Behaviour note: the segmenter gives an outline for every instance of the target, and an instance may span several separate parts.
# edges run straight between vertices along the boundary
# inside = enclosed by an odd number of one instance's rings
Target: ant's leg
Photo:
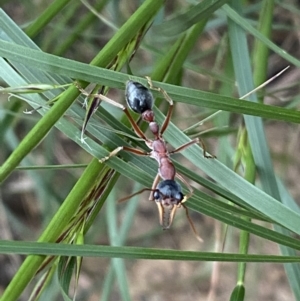
[[[202,148],[203,148],[203,154],[205,158],[212,159],[216,158],[216,156],[208,154],[207,155],[206,147],[202,140],[198,138],[196,138],[182,145],[176,149],[172,151],[168,152],[171,154],[177,153],[185,149],[194,144],[200,143]]]
[[[186,202],[193,194],[193,189],[189,183],[179,174],[177,172],[176,177],[186,185],[189,190],[190,191],[188,195],[184,196],[184,198],[180,204],[181,205],[182,205],[185,210],[187,219],[188,219],[189,223],[194,234],[198,241],[203,242],[202,238],[198,235],[193,222],[189,214],[188,208],[183,204],[182,203]]]
[[[118,200],[118,203],[120,203],[124,201],[126,201],[131,198],[144,192],[145,191],[152,191],[152,189],[148,188],[144,188],[130,195]]]
[[[122,150],[133,153],[137,155],[144,156],[148,156],[151,154],[138,149],[125,146],[121,146],[119,147],[118,147],[111,152],[110,151],[109,155],[99,160],[100,163],[103,163],[108,160],[112,157],[115,156]]]
[[[199,138],[198,139],[198,144],[199,142],[203,150],[203,154],[205,158],[211,159],[215,159],[217,157],[214,155],[207,154],[206,147],[203,141]]]
[[[174,150],[169,152],[169,154],[172,154],[180,152],[185,149],[194,144],[196,144],[200,141],[198,140],[200,139],[196,138],[180,146]]]
[[[172,115],[173,109],[173,101],[171,98],[164,89],[161,89],[163,88],[153,86],[153,85],[152,81],[150,77],[146,76],[150,89],[156,90],[156,91],[160,92],[169,103],[169,108],[165,119],[160,131],[161,136],[162,135],[166,129],[170,121]]]
[[[162,206],[161,202],[155,202],[157,206],[159,214],[159,219],[160,225],[164,226],[164,215],[165,215],[163,206]],[[159,182],[160,176],[161,175],[157,174],[153,182],[150,195],[149,198],[150,201],[154,201],[154,191],[155,191],[157,186]]]
[[[190,226],[195,236],[198,241],[203,242],[203,240],[197,233],[196,229],[192,220],[189,214],[188,208],[183,204],[182,205],[185,210],[187,219],[188,219]]]
[[[145,141],[149,141],[149,139],[145,136],[143,132],[135,121],[130,114],[127,108],[121,104],[109,98],[102,94],[90,94],[80,87],[81,86],[76,85],[76,86],[83,95],[91,97],[94,97],[104,101],[114,106],[119,108],[125,113],[133,128],[137,136],[145,140]]]

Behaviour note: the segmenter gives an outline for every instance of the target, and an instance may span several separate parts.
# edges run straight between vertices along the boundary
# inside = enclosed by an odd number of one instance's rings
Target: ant
[[[155,138],[152,140],[146,137],[144,133],[130,114],[128,108],[101,94],[90,95],[84,90],[78,87],[81,92],[87,96],[92,96],[100,99],[110,104],[123,110],[130,122],[136,135],[143,140],[147,146],[152,151],[146,152],[139,149],[125,146],[119,146],[98,162],[103,163],[119,153],[122,150],[142,156],[148,156],[154,159],[159,163],[158,172],[154,180],[151,188],[145,188],[118,201],[121,202],[145,191],[150,191],[149,201],[156,201],[159,213],[160,223],[163,229],[168,229],[171,225],[177,209],[182,206],[185,210],[187,218],[194,233],[198,240],[203,240],[198,236],[193,223],[189,215],[188,209],[183,203],[193,195],[193,189],[190,185],[181,175],[177,173],[174,165],[170,158],[170,155],[177,153],[194,144],[200,143],[203,149],[203,154],[205,158],[216,158],[207,153],[204,143],[198,138],[192,140],[184,144],[172,151],[168,151],[166,144],[162,136],[167,128],[172,116],[173,108],[173,101],[164,89],[158,87],[154,87],[150,77],[146,77],[150,89],[155,90],[161,93],[169,104],[169,108],[165,119],[160,129],[155,119],[154,113],[152,109],[154,101],[153,95],[149,89],[140,83],[130,80],[126,82],[125,96],[128,107],[135,112],[141,115],[142,119],[149,124],[149,128]],[[183,195],[181,185],[175,181],[175,177],[185,184],[189,190],[188,195]]]

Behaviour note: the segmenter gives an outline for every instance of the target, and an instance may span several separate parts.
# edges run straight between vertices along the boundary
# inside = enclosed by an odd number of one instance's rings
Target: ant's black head
[[[181,187],[176,181],[172,180],[164,180],[159,183],[155,191],[154,192],[154,198],[156,202],[160,202],[167,206],[176,205],[180,204],[182,201],[184,197],[182,192],[181,191]]]
[[[181,186],[173,180],[164,180],[159,183],[153,194],[155,200],[158,207],[160,218],[160,222],[164,229],[168,229],[171,225],[177,208],[180,207],[181,203],[185,201],[185,198],[181,190]]]
[[[148,88],[137,82],[132,81],[128,81],[126,84],[125,96],[128,106],[135,112],[139,114],[141,114],[147,111],[148,110],[152,110],[153,102],[154,102],[152,94]]]

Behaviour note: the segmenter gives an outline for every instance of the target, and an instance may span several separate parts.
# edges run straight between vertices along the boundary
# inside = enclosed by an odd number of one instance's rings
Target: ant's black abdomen
[[[139,114],[141,114],[147,111],[147,110],[151,110],[153,105],[154,99],[153,101],[153,96],[149,89],[143,85],[137,82],[132,81],[128,81],[126,84],[126,88],[125,93],[126,101],[129,107],[135,112]]]

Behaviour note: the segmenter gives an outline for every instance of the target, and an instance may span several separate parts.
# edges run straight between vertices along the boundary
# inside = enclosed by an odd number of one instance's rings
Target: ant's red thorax
[[[167,180],[174,180],[175,178],[176,172],[175,168],[173,164],[168,156],[162,156],[164,157],[160,157],[159,166],[159,173],[162,179]]]

